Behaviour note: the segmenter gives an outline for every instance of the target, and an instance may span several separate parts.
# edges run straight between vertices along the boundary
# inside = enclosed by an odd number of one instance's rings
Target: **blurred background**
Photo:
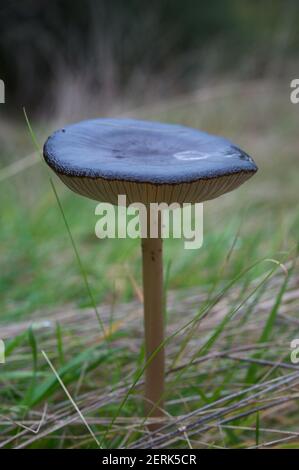
[[[237,191],[204,204],[204,246],[199,251],[183,250],[183,240],[165,240],[165,290],[171,294],[181,292],[180,297],[197,303],[233,281],[233,291],[219,314],[219,310],[213,323],[213,308],[205,336],[197,335],[191,350],[200,348],[217,323],[217,315],[224,314],[239,295],[245,297],[251,282],[259,282],[261,276],[268,272],[269,264],[287,273],[290,261],[296,258],[299,232],[298,181],[299,180],[298,149],[299,149],[298,116],[299,104],[290,103],[291,80],[299,78],[299,3],[295,0],[141,1],[140,0],[8,0],[0,6],[0,78],[5,84],[5,104],[0,104],[0,336],[10,341],[10,353],[14,359],[0,376],[3,413],[7,415],[20,403],[29,407],[41,405],[46,396],[54,408],[62,398],[53,385],[37,391],[30,376],[40,371],[40,380],[49,380],[49,371],[41,358],[36,356],[37,345],[47,349],[59,367],[82,351],[82,347],[99,344],[95,325],[81,327],[76,312],[81,316],[96,304],[102,308],[105,320],[113,323],[111,315],[120,315],[121,322],[116,325],[117,345],[125,348],[119,360],[125,360],[113,374],[96,375],[83,391],[93,390],[91,383],[101,386],[105,395],[107,385],[127,373],[128,378],[140,358],[142,324],[126,323],[126,313],[142,301],[139,240],[99,240],[94,235],[96,203],[71,193],[54,175],[50,175],[34,143],[35,139],[40,149],[49,134],[63,125],[87,118],[104,116],[130,117],[190,125],[232,140],[254,158],[260,169],[257,175]],[[275,278],[263,305],[261,295],[252,299],[235,337],[231,328],[217,348],[259,342],[265,324],[268,327],[262,341],[271,340],[272,335],[284,341],[281,351],[267,346],[260,357],[275,361],[289,352],[289,342],[298,331],[298,277],[292,278],[290,289],[284,283],[285,278]],[[242,384],[247,368],[236,366],[229,378],[220,366],[215,384],[213,376],[205,376],[207,389],[193,401],[194,389],[177,389],[180,394],[171,411],[176,415],[185,410],[199,409],[206,399],[213,399]],[[255,440],[242,430],[226,432],[224,437],[212,433],[206,436],[206,442],[246,447]],[[285,409],[285,429],[297,428],[292,401]],[[194,314],[194,305],[175,303],[180,320]],[[70,388],[76,388],[77,368],[67,377]],[[274,318],[281,312],[290,322],[276,325]],[[70,229],[82,262],[79,265],[68,230]],[[272,427],[278,423],[276,408],[269,412]],[[35,135],[30,135],[23,111],[24,106]],[[4,427],[1,432],[4,444],[13,429]],[[34,322],[36,339],[25,332]],[[282,285],[289,296],[283,305]],[[213,398],[208,392],[215,386],[219,390]],[[52,178],[57,192],[57,198],[48,179]],[[175,314],[169,328],[177,326]],[[130,345],[123,335],[132,335]],[[250,368],[251,382],[257,379]],[[190,382],[181,380],[181,388]],[[127,415],[132,416],[132,408],[127,409]],[[47,447],[58,443],[46,441]],[[181,397],[189,397],[187,405]],[[63,445],[71,445],[66,437]],[[182,356],[188,362],[190,354]]]
[[[130,103],[141,105],[157,100],[169,98],[226,80],[254,80],[269,77],[277,79],[296,73],[299,41],[298,21],[299,17],[298,1],[292,0],[241,1],[230,0],[198,2],[194,1],[164,0],[150,3],[131,0],[124,2],[120,0],[90,0],[74,2],[70,0],[51,1],[41,0],[27,0],[23,2],[9,0],[0,8],[1,36],[0,54],[1,64],[1,78],[5,81],[7,96],[6,112],[19,117],[21,105],[26,106],[31,113],[40,113],[52,116],[61,111],[78,115],[111,112],[116,108],[126,110]]]

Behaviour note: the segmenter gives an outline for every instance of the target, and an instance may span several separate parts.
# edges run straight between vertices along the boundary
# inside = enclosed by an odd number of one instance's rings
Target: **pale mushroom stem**
[[[156,213],[156,220],[158,224],[158,238],[151,238],[150,231],[151,214],[148,207],[147,214],[147,236],[142,239],[143,280],[145,347],[145,355],[146,361],[151,361],[146,365],[145,376],[145,415],[154,418],[159,418],[164,416],[163,408],[164,378],[165,367],[164,362],[164,325],[163,278],[162,242],[161,233],[161,212]],[[153,424],[148,427],[153,430],[158,428],[160,424]],[[152,358],[153,353],[156,353]]]

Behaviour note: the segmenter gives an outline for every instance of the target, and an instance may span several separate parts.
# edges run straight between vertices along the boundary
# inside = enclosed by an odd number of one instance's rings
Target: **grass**
[[[298,205],[297,108],[290,103],[283,84],[268,81],[238,87],[228,86],[225,93],[200,94],[134,112],[135,117],[183,123],[229,137],[254,156],[261,171],[237,191],[204,204],[204,247],[198,251],[184,250],[182,240],[165,240],[165,289],[167,296],[167,380],[166,399],[168,418],[160,432],[149,436],[142,413],[142,373],[143,367],[140,246],[138,240],[98,240],[94,234],[96,203],[72,194],[52,175],[55,191],[49,181],[49,172],[40,162],[1,180],[0,282],[1,336],[6,344],[6,364],[0,366],[0,447],[63,448],[98,447],[40,351],[45,351],[68,391],[103,447],[147,447],[151,446],[180,448],[257,447],[298,447],[298,433],[296,429],[299,369],[290,362],[290,341],[299,335],[298,310],[298,271],[296,263],[299,227]],[[13,130],[3,147],[1,158],[6,168],[11,159],[29,154],[34,150],[25,125]],[[39,141],[52,130],[34,126]],[[99,317],[105,326],[106,335],[99,324]]]

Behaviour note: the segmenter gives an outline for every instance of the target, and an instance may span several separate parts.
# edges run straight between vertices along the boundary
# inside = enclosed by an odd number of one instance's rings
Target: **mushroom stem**
[[[164,346],[161,346],[164,340],[163,297],[163,270],[162,249],[161,226],[161,212],[155,214],[157,225],[157,238],[151,238],[150,229],[151,215],[149,207],[147,211],[146,237],[142,238],[143,279],[145,346],[145,354],[146,362],[150,360],[145,369],[145,410],[146,416],[153,418],[159,418],[164,416],[163,407],[164,381]],[[149,426],[150,430],[158,429],[159,425],[153,424]],[[152,358],[153,353],[156,353]]]

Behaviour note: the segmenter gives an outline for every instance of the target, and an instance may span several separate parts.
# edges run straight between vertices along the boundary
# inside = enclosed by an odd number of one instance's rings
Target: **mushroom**
[[[149,209],[150,203],[195,203],[213,199],[238,187],[248,179],[257,171],[257,167],[250,156],[226,139],[183,126],[129,119],[94,119],[73,124],[55,132],[49,137],[44,146],[44,157],[47,163],[70,189],[79,194],[94,200],[118,204],[118,195],[125,195],[129,204],[138,202],[147,205],[147,220],[142,222],[148,229],[153,215]],[[158,238],[151,238],[148,230],[142,242],[145,346],[146,363],[145,376],[145,415],[161,420],[164,415],[163,407],[164,383],[164,351],[163,298],[163,278],[161,217],[159,213],[158,222]]]

